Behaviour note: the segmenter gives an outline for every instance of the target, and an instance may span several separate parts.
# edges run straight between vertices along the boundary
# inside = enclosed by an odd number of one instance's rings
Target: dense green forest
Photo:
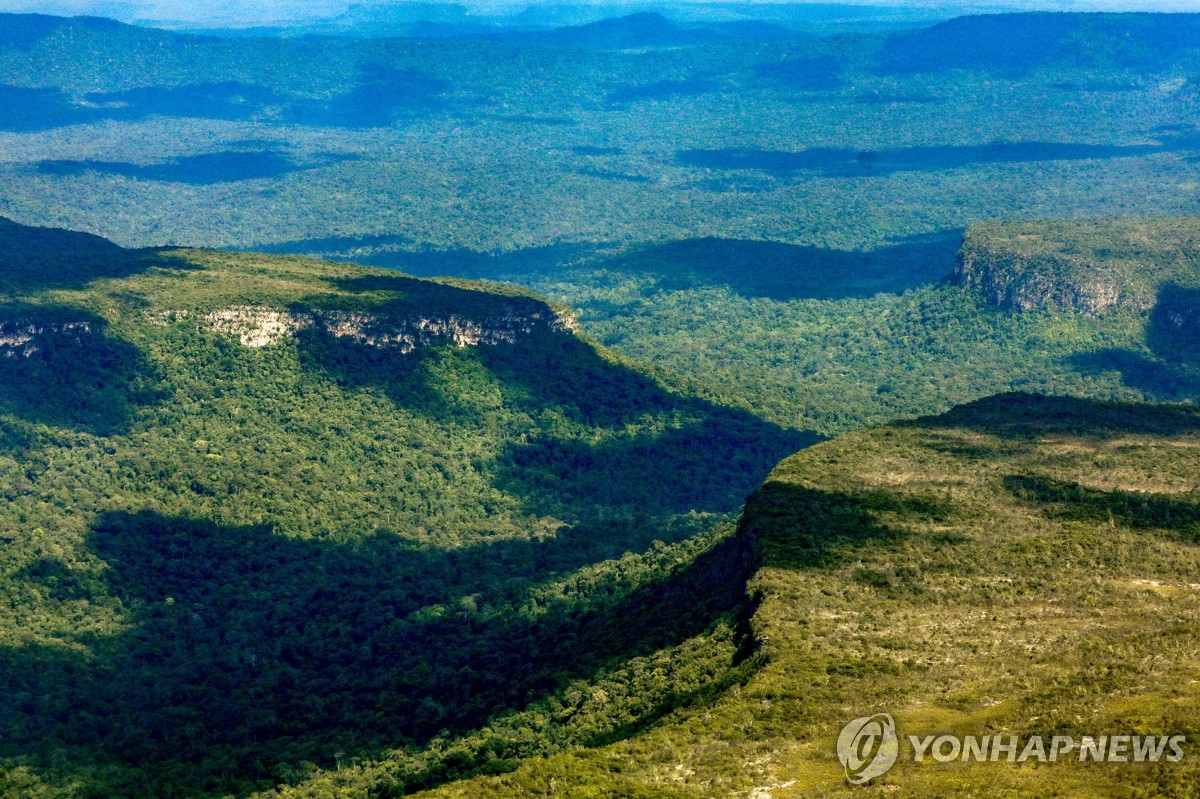
[[[981,223],[954,237],[937,237],[870,255],[773,244],[755,245],[715,240],[580,257],[568,271],[524,281],[549,295],[575,299],[582,323],[605,343],[645,360],[666,363],[701,382],[709,394],[785,426],[834,434],[916,413],[932,413],[997,392],[1019,390],[1123,399],[1193,400],[1200,396],[1200,378],[1194,358],[1200,273],[1200,220],[1192,216],[1080,221]],[[905,289],[905,281],[928,283]]]
[[[1090,534],[1099,502],[1132,528],[1192,529],[1186,500],[1130,493],[1190,489],[1189,411],[1006,396],[941,418],[837,440],[782,466],[734,525],[742,501],[777,460],[817,439],[751,413],[746,385],[723,405],[706,388],[628,361],[579,336],[569,310],[503,284],[421,280],[394,272],[293,257],[176,249],[125,250],[93,236],[0,222],[0,320],[4,591],[11,611],[0,628],[4,783],[21,796],[395,796],[483,773],[515,775],[454,790],[524,796],[562,779],[616,795],[693,795],[642,786],[659,768],[747,725],[743,692],[813,667],[781,643],[764,650],[779,551],[827,581],[844,578],[893,600],[925,573],[919,598],[967,611],[940,576],[982,561],[1029,576],[1028,602],[1051,583],[1044,548],[1000,555],[992,531],[939,567],[928,562],[970,520],[1011,518],[991,481],[948,489],[965,460],[1011,494]],[[822,301],[831,312],[809,328],[828,337],[863,321],[846,310],[901,301],[913,310],[891,322],[909,353],[873,356],[914,372],[939,358],[964,393],[987,391],[987,378],[1011,382],[1036,353],[1063,392],[1192,392],[1196,272],[1188,258],[1196,220],[1163,219],[1077,226],[1055,238],[1056,224],[993,226],[968,232],[955,280],[926,291]],[[984,297],[966,275],[987,254],[991,271],[1041,275],[1066,253],[1082,274],[1126,275],[1143,287],[1151,272],[1120,270],[1132,258],[1158,257],[1157,304],[1089,314],[1064,308],[1019,311]],[[823,485],[906,485],[915,479],[903,459],[922,464],[922,494],[913,500],[879,489],[830,509],[792,488],[794,464],[812,463]],[[873,547],[826,561],[826,552],[875,534],[876,511],[936,527],[930,551]],[[1116,463],[1103,491],[1041,451],[1060,426],[1089,463]],[[771,760],[733,777],[727,754],[693,770],[729,793],[766,778]],[[1157,581],[1195,567],[1185,541],[1167,562],[1122,557]],[[810,728],[785,713],[773,735],[812,736],[830,716],[814,708]],[[1095,446],[1090,437],[1126,439],[1170,435],[1168,457],[1154,443]],[[846,678],[877,674],[857,653],[842,653]],[[866,454],[874,440],[889,471],[873,477]],[[1094,348],[1141,342],[1148,354]],[[952,497],[986,506],[953,510]],[[583,745],[595,755],[559,755]],[[948,349],[929,346],[934,330]]]
[[[0,212],[17,219],[91,230],[121,243],[279,248],[385,261],[390,253],[426,253],[428,270],[447,270],[437,257],[464,250],[532,261],[547,247],[566,244],[653,244],[708,236],[858,251],[945,232],[985,218],[1179,212],[1191,208],[1195,179],[1195,19],[1190,16],[1002,16],[943,24],[928,32],[696,42],[686,46],[634,46],[646,21],[625,23],[631,42],[603,44],[582,28],[560,46],[489,39],[209,39],[94,22],[9,17],[0,47],[0,129],[9,156],[0,172]],[[1042,50],[1014,46],[1041,28]],[[971,45],[993,40],[1009,57]]]
[[[963,229],[980,221],[1192,213],[1197,185],[1197,17],[1190,15],[1004,15],[968,17],[912,31],[768,36],[751,26],[740,33],[644,15],[523,36],[344,38],[200,37],[88,20],[6,16],[0,43],[0,212],[20,221],[88,230],[126,245],[184,244],[311,254],[390,267],[414,274],[493,278],[521,284],[578,310],[583,329],[616,351],[657,364],[785,427],[834,433],[910,413],[927,413],[1004,389],[1082,390],[1052,342],[1027,368],[981,368],[966,386],[949,374],[963,360],[948,318],[976,318],[971,298],[935,286],[951,272]],[[990,342],[1059,337],[1057,321],[1022,332],[997,315],[962,334],[983,347],[987,365],[1006,359]],[[1122,330],[1074,329],[1065,348],[1137,349],[1135,323]],[[1135,398],[1109,371],[1107,395]]]
[[[123,250],[95,237],[4,223],[0,223],[1,530],[5,614],[0,629],[0,762],[13,790],[96,797],[238,795],[394,749],[408,754],[387,782],[393,792],[481,769],[506,770],[515,758],[621,734],[730,679],[738,657],[738,608],[749,567],[726,524],[775,461],[814,439],[702,399],[579,338],[566,311],[511,288],[459,282],[435,282],[305,259],[181,250]],[[580,691],[612,697],[601,706],[582,704]]]
[[[569,26],[356,37],[181,34],[90,18],[0,15],[0,211],[0,298],[0,797],[69,799],[474,796],[782,798],[841,794],[843,773],[828,751],[841,721],[885,706],[912,729],[1076,734],[1096,729],[1194,735],[1197,334],[1200,330],[1198,72],[1200,15],[1010,14],[969,17],[911,30],[814,31],[789,20],[749,25],[642,14]],[[899,769],[881,789],[924,795],[1194,796],[1191,763],[1177,769]]]
[[[1020,314],[996,308],[971,289],[941,283],[897,294],[778,302],[717,287],[646,297],[641,282],[633,280],[609,288],[588,291],[589,299],[581,305],[581,320],[604,342],[640,358],[667,364],[704,382],[708,394],[745,407],[784,426],[835,434],[915,413],[934,412],[996,392],[1013,389],[1131,398],[1175,389],[1167,384],[1145,385],[1146,392],[1127,385],[1117,367],[1087,361],[1087,353],[1127,351],[1155,363],[1145,343],[1145,315],[1127,311],[1097,319],[1043,311]]]

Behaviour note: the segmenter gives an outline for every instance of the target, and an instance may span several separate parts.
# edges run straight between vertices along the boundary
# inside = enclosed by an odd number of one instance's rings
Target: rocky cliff
[[[420,314],[371,313],[351,310],[280,308],[244,304],[198,313],[183,309],[147,314],[152,323],[162,325],[197,319],[200,326],[238,339],[243,346],[260,348],[277,344],[305,330],[316,330],[338,338],[348,338],[367,346],[392,348],[405,355],[424,345],[451,344],[461,347],[511,344],[539,329],[555,332],[575,332],[578,326],[571,315],[538,303],[505,304],[499,301],[493,313],[475,316],[460,313]]]
[[[1075,311],[1093,317],[1122,308],[1142,313],[1156,306],[1162,287],[1200,285],[1200,218],[1178,218],[1051,222],[989,223],[969,227],[958,255],[952,281],[975,290],[993,304],[1017,310]]]
[[[60,337],[65,334],[75,339],[93,332],[91,322],[85,320],[50,322],[30,318],[13,320],[0,320],[0,357],[33,357],[41,348],[40,342],[48,336]]]

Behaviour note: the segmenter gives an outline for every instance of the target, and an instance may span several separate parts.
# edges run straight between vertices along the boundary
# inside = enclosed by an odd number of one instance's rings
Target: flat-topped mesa
[[[953,276],[954,282],[979,292],[988,302],[1016,310],[1074,311],[1092,317],[1120,309],[1145,312],[1155,307],[1165,286],[1200,286],[1200,219],[1192,217],[1152,219],[993,223],[974,225],[966,231]]]
[[[538,304],[532,308],[502,307],[498,312],[477,317],[456,313],[429,315],[401,315],[330,309],[281,309],[262,306],[238,305],[201,314],[202,324],[220,333],[237,337],[243,346],[260,348],[279,343],[304,330],[315,329],[337,338],[348,338],[367,346],[393,348],[405,355],[424,345],[453,344],[460,347],[511,344],[539,329],[551,332],[573,332],[578,328],[575,320],[568,314]],[[175,320],[189,316],[186,311],[167,312]]]
[[[107,322],[122,318],[118,337],[140,322],[153,327],[183,326],[233,338],[248,348],[262,348],[288,341],[305,332],[406,354],[426,346],[474,347],[513,344],[535,335],[577,333],[580,327],[568,309],[513,287],[452,279],[421,279],[391,271],[336,264],[305,258],[172,248],[139,250],[125,249],[91,234],[23,225],[0,217],[0,358],[28,358],[51,349],[72,349],[110,337]],[[82,292],[92,299],[104,296],[105,317],[74,304],[75,297],[50,296],[52,292]],[[129,289],[127,281],[137,282],[152,274],[150,282],[161,294]],[[133,319],[121,313],[129,297],[136,295],[139,312]]]

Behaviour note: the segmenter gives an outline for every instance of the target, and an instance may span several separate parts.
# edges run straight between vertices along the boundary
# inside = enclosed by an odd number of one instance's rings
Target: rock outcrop
[[[92,324],[87,320],[47,322],[30,319],[12,319],[0,321],[0,357],[31,357],[42,349],[42,342],[49,337],[60,337],[64,335],[77,339],[92,332]]]
[[[1144,310],[1152,304],[1152,299],[1133,291],[1102,266],[1084,257],[1036,254],[997,248],[964,245],[958,255],[954,276],[955,282],[978,291],[991,303],[1021,311],[1036,309],[1060,310],[1075,310],[1090,316],[1097,316],[1119,306],[1135,307]]]
[[[570,315],[542,305],[540,311],[515,307],[503,308],[497,313],[477,318],[457,313],[403,316],[333,309],[287,309],[250,305],[236,305],[196,315],[186,309],[156,313],[150,318],[154,323],[165,324],[197,317],[204,327],[237,338],[243,346],[255,348],[267,347],[291,338],[301,331],[315,329],[338,338],[348,338],[367,346],[391,348],[406,355],[422,345],[451,344],[461,347],[511,344],[541,328],[553,332],[574,332],[578,325]]]
[[[1037,310],[1071,311],[1094,317],[1121,309],[1142,313],[1156,307],[1164,287],[1200,285],[1200,218],[1182,217],[1178,218],[1050,222],[991,223],[972,226],[965,234],[952,280],[981,294],[989,303],[1020,311]]]

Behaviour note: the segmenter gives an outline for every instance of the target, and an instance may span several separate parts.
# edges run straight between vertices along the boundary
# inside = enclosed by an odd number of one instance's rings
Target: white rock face
[[[254,306],[236,306],[206,313],[203,318],[210,328],[224,334],[237,336],[243,346],[255,348],[262,348],[279,342],[291,336],[302,327],[301,321],[289,312]]]
[[[46,336],[65,333],[80,336],[91,332],[91,323],[85,320],[48,323],[29,320],[0,321],[0,357],[31,357],[41,349],[40,340]]]
[[[264,348],[292,338],[300,331],[316,327],[338,338],[348,338],[367,346],[393,348],[406,355],[423,344],[452,343],[460,347],[510,344],[540,327],[555,331],[575,331],[579,328],[573,317],[550,310],[525,313],[514,311],[481,320],[458,315],[403,318],[349,311],[316,309],[295,311],[261,306],[239,305],[206,313],[201,317],[205,325],[219,333],[237,337],[242,345],[254,348]],[[151,321],[157,324],[166,324],[168,319],[188,319],[187,311],[169,311],[156,314]]]

